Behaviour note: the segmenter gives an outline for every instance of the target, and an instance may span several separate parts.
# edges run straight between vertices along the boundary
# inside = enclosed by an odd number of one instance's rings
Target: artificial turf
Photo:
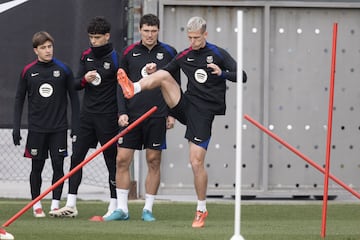
[[[179,202],[156,202],[153,209],[154,214],[157,220],[153,222],[142,222],[141,217],[143,203],[138,201],[129,203],[130,221],[102,222],[92,222],[88,220],[91,216],[104,214],[108,203],[97,201],[78,201],[79,217],[66,219],[48,217],[40,219],[34,219],[31,209],[25,213],[4,229],[15,236],[15,240],[112,240],[116,239],[127,240],[190,240],[194,239],[213,240],[231,239],[234,234],[234,206],[233,202],[219,203],[207,203],[209,214],[206,223],[206,227],[202,229],[193,229],[191,225],[196,204]],[[320,235],[321,231],[322,207],[321,203],[303,203],[297,204],[284,202],[273,204],[246,203],[241,205],[241,236],[246,240],[318,240],[323,239]],[[360,205],[356,203],[347,204],[335,203],[329,203],[327,212],[326,239],[333,240],[360,240]],[[0,220],[2,225],[27,204],[28,200],[0,199]],[[49,209],[49,201],[45,200],[43,204],[44,210]]]

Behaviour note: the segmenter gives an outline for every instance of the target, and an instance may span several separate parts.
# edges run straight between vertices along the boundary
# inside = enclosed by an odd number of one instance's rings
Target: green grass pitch
[[[196,203],[170,202],[156,201],[153,209],[157,222],[144,222],[140,219],[143,203],[138,201],[130,202],[129,206],[130,214],[130,221],[102,222],[92,222],[88,220],[91,216],[104,214],[108,203],[97,201],[78,201],[79,216],[72,219],[49,218],[35,219],[30,209],[9,226],[4,229],[15,236],[16,240],[134,240],[223,240],[231,239],[234,232],[234,203],[208,203],[209,215],[204,229],[192,229],[191,225]],[[322,206],[321,202],[316,203],[284,204],[263,204],[251,203],[244,201],[241,210],[241,234],[245,240],[320,240],[321,224]],[[356,203],[347,204],[335,203],[329,203],[328,208],[326,236],[326,240],[360,240],[360,205]],[[3,224],[26,205],[30,201],[24,200],[0,199],[0,220]],[[46,212],[49,208],[49,200],[43,200],[43,206]]]

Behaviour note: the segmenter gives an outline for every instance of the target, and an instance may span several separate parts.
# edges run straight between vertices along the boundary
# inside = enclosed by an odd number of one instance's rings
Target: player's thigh
[[[117,159],[116,157],[117,164],[117,168],[125,168],[127,169],[130,165],[133,159],[135,150],[133,149],[122,147],[118,147],[117,150]]]
[[[143,132],[144,142],[144,148],[149,149],[158,150],[160,151],[166,149],[166,118],[164,117],[160,117],[156,118],[150,118],[144,122]]]
[[[78,148],[82,149],[86,148],[86,153],[89,148],[96,148],[98,141],[96,133],[96,127],[94,123],[94,116],[96,116],[97,115],[86,113],[82,113],[80,117],[80,124],[79,129],[77,133],[76,140],[73,145],[74,145]]]
[[[50,156],[53,158],[63,158],[67,156],[68,156],[67,147],[67,130],[62,130],[64,131],[61,131],[49,134],[49,144]]]
[[[24,157],[35,159],[47,159],[48,157],[49,146],[48,143],[48,133],[42,133],[31,131],[29,131],[27,137],[26,145],[25,148]]]
[[[195,108],[192,108],[192,113],[188,115],[187,120],[187,126],[185,136],[188,140],[206,149],[210,140],[211,136],[213,120],[214,120],[214,115],[210,114],[206,114],[199,112],[197,112]]]
[[[97,138],[101,145],[105,144],[119,133],[119,128],[117,118],[117,114],[103,114],[105,115],[95,117],[94,120],[94,125]]]
[[[181,89],[178,83],[171,77],[172,79],[168,81],[163,81],[163,84],[161,85],[161,89],[163,97],[168,106],[171,108],[175,107],[179,102],[181,97],[182,93]]]
[[[118,143],[118,147],[123,148],[129,149],[142,150],[143,146],[143,130],[144,122],[141,123],[135,127],[129,132],[120,138],[119,137]]]
[[[181,96],[179,101],[177,105],[171,108],[170,107],[169,114],[175,118],[181,123],[185,125],[187,125],[187,114],[189,103],[186,95],[181,93]]]

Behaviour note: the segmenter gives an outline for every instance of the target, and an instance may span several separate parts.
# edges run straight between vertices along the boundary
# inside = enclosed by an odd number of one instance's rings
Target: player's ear
[[[105,37],[108,41],[110,38],[110,33],[105,33]]]
[[[33,48],[35,54],[38,55],[38,51],[37,48]]]
[[[206,31],[203,33],[205,38],[207,38],[208,34],[208,32]]]

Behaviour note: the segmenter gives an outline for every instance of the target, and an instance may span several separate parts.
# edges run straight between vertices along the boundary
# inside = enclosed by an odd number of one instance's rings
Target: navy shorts
[[[182,94],[179,102],[174,108],[170,109],[170,115],[176,118],[180,122],[185,125],[186,125],[186,129],[185,138],[197,145],[198,145],[206,149],[209,143],[211,136],[212,128],[212,124],[214,120],[214,114],[209,114],[199,111],[199,109],[188,100],[186,95]]]
[[[156,118],[149,118],[145,120],[125,135],[119,139],[118,144],[119,147],[139,150],[146,149],[162,150],[166,149],[166,117],[160,117]]]
[[[67,147],[67,129],[62,131],[49,133],[44,133],[29,131],[27,136],[27,140],[25,150],[24,157],[35,159],[41,159],[39,160],[47,159],[49,151],[50,151],[51,156],[59,156],[64,157],[68,156]]]

